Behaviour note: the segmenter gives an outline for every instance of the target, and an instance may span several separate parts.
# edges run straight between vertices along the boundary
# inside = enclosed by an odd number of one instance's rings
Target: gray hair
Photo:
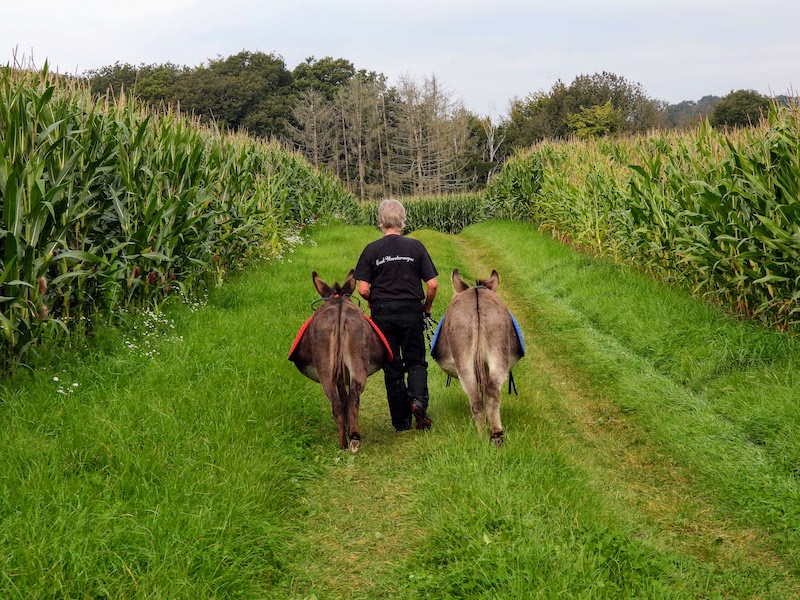
[[[401,230],[405,227],[406,213],[404,206],[398,201],[394,199],[386,199],[381,202],[378,211],[378,222],[379,226],[382,230],[391,229]]]

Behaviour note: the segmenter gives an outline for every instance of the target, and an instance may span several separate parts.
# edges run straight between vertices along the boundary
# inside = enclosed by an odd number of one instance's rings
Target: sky
[[[243,50],[279,54],[290,70],[310,56],[348,59],[356,68],[384,73],[392,84],[404,75],[420,79],[434,76],[475,114],[503,117],[511,100],[539,92],[549,92],[558,79],[568,84],[577,76],[607,71],[639,84],[650,97],[672,103],[749,88],[767,95],[796,93],[800,86],[800,0],[594,0],[480,0],[285,0],[69,0],[0,0],[0,65],[31,58],[39,68],[47,60],[53,70],[74,74],[116,63],[199,65],[210,59],[230,56]]]

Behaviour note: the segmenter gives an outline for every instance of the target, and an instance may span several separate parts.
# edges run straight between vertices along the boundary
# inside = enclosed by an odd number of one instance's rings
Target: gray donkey
[[[505,304],[495,292],[499,282],[498,273],[494,270],[487,280],[478,280],[475,287],[469,287],[456,268],[451,275],[455,293],[439,325],[432,344],[431,355],[445,372],[459,380],[470,401],[471,412],[479,432],[484,433],[488,416],[491,440],[497,445],[501,445],[504,433],[500,417],[500,392],[509,372],[524,354],[524,344],[517,325]]]

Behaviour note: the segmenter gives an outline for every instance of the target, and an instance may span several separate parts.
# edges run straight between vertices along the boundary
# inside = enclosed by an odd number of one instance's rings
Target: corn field
[[[0,323],[2,330],[1,369],[19,360],[44,339],[68,341],[75,332],[88,328],[97,316],[109,317],[128,310],[157,306],[173,293],[190,294],[256,257],[280,253],[287,228],[325,213],[356,211],[354,201],[334,177],[316,171],[302,158],[274,144],[206,128],[174,111],[150,112],[123,97],[114,101],[94,99],[89,89],[76,82],[49,73],[46,66],[40,71],[0,69]]]
[[[418,229],[431,229],[445,233],[456,234],[469,225],[485,220],[488,216],[483,195],[477,193],[435,196],[423,196],[407,197],[401,199],[406,210],[406,226],[403,233],[409,233]],[[377,226],[377,214],[380,201],[370,201],[361,203],[356,213],[350,215],[348,221],[354,224],[369,225]]]
[[[724,133],[704,126],[692,131],[626,139],[543,143],[511,159],[486,190],[487,211],[494,217],[529,220],[582,248],[645,268],[659,277],[691,287],[693,291],[744,316],[754,317],[781,329],[797,328],[800,318],[800,107],[773,106],[767,119],[757,127]]]
[[[257,257],[280,254],[288,228],[322,215],[334,215],[352,223],[376,225],[378,202],[356,203],[335,177],[315,170],[302,158],[277,145],[203,126],[175,111],[151,112],[124,98],[98,100],[80,83],[42,71],[0,69],[0,338],[0,369],[17,362],[44,340],[65,341],[91,327],[93,320],[157,306],[175,293],[188,295]],[[738,312],[786,330],[800,324],[800,108],[774,107],[760,127],[722,134],[704,126],[694,131],[618,140],[545,142],[510,160],[484,193],[405,199],[408,232],[425,227],[453,234],[486,218],[528,220],[585,249],[645,268]]]

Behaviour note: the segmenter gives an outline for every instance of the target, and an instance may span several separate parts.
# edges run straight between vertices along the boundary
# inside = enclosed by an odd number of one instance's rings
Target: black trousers
[[[428,393],[426,351],[424,339],[424,316],[421,303],[416,301],[387,301],[375,303],[372,307],[371,317],[384,334],[393,352],[394,361],[384,366],[384,377],[392,424],[397,428],[401,429],[410,425],[412,416],[411,407],[412,400],[420,400],[427,411],[429,397]]]

